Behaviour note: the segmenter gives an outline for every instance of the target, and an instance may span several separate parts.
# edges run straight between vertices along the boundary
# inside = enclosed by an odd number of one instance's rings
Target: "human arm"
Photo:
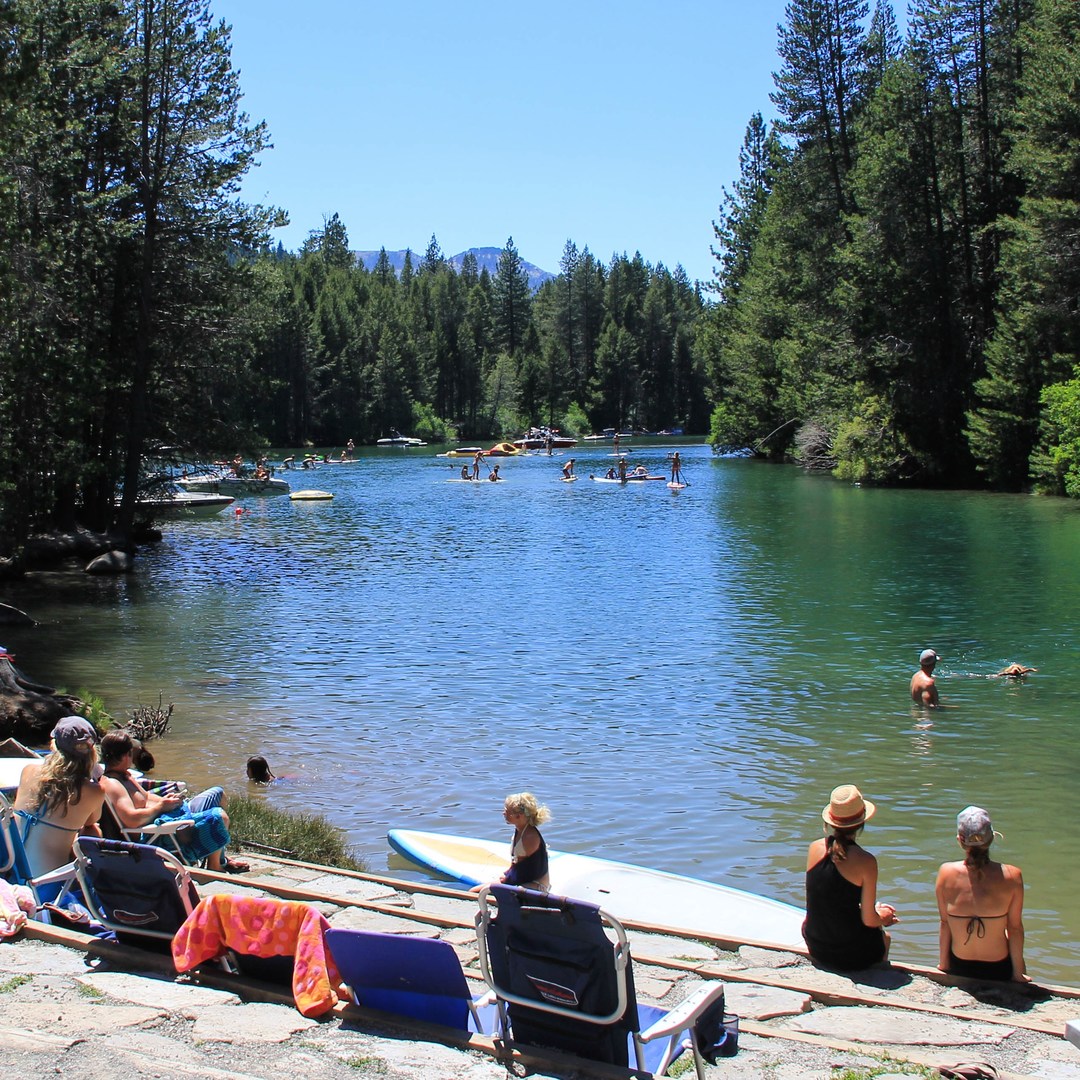
[[[946,898],[946,888],[949,876],[948,869],[948,864],[943,864],[939,869],[935,887],[935,893],[939,915],[939,954],[938,969],[944,972],[948,971],[952,947],[951,930],[948,917]]]
[[[876,894],[878,871],[876,859],[867,852],[863,852],[860,869],[862,874],[860,907],[863,925],[873,928],[883,928],[892,925],[898,921],[893,906],[883,903],[877,903]]]
[[[161,797],[149,792],[144,792],[146,803],[140,807],[135,805],[130,792],[122,782],[109,777],[103,777],[101,783],[104,793],[121,825],[126,829],[139,829],[151,823],[161,814],[175,809],[182,804],[182,797],[176,794]]]
[[[1007,867],[1007,872],[1013,886],[1006,920],[1009,954],[1013,971],[1013,981],[1022,982],[1031,982],[1030,978],[1026,973],[1026,967],[1023,952],[1025,933],[1022,919],[1024,886],[1021,871],[1015,867]]]
[[[87,816],[79,830],[79,835],[97,837],[101,837],[102,833],[99,822],[105,797],[104,793],[99,784],[92,784],[89,791],[84,790],[83,798],[87,801]]]

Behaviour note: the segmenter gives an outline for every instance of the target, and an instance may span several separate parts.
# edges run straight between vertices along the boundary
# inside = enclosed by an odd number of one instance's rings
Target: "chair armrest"
[[[719,981],[701,984],[691,995],[648,1028],[640,1033],[639,1037],[645,1043],[657,1038],[673,1036],[692,1027],[701,1014],[715,1001],[722,998],[724,993],[724,984]]]
[[[184,828],[195,826],[193,819],[176,819],[161,823],[153,823],[126,831],[139,832],[149,836],[170,836]]]

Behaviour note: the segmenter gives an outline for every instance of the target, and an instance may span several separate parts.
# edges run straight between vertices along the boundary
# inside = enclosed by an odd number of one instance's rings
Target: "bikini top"
[[[44,818],[32,813],[20,809],[16,809],[15,814],[24,819],[27,823],[23,830],[22,840],[25,840],[31,828],[35,825],[41,824],[60,831],[69,832],[75,834],[79,834],[79,829],[67,827],[53,823]]]
[[[973,934],[979,939],[984,938],[986,934],[985,919],[1002,919],[1007,918],[1007,913],[992,916],[964,915],[947,913],[947,918],[967,919],[965,945],[969,942]]]

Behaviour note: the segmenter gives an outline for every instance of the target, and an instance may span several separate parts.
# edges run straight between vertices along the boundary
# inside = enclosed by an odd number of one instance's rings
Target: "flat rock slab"
[[[0,1028],[0,1049],[21,1052],[53,1052],[67,1050],[83,1039],[82,1034],[57,1035],[31,1029],[5,1026]]]
[[[418,893],[413,896],[414,906],[417,911],[441,917],[459,920],[471,926],[477,911],[477,903],[476,899],[465,894],[460,898],[424,895]]]
[[[833,1007],[818,1010],[788,1022],[785,1026],[795,1030],[839,1040],[885,1045],[918,1046],[999,1045],[1014,1032],[1006,1026],[980,1024],[904,1011],[887,1011],[881,1008]]]
[[[306,1018],[291,1007],[262,1003],[247,1003],[240,1008],[233,1006],[211,1006],[200,1010],[196,1017],[192,1033],[196,1041],[234,1043],[252,1042],[257,1043],[279,1043],[287,1041],[292,1035],[315,1026],[317,1021]]]
[[[783,1016],[797,1016],[808,1012],[812,1006],[809,995],[790,990],[747,984],[725,982],[725,1010],[746,1018],[762,1021]]]
[[[628,930],[627,936],[631,946],[631,952],[635,958],[639,956],[673,960],[680,960],[691,963],[713,962],[718,955],[716,949],[697,940],[669,937]]]
[[[0,947],[0,972],[15,974],[44,974],[53,975],[83,973],[88,970],[82,953],[63,946],[29,940],[5,941]]]
[[[382,932],[434,938],[439,937],[439,928],[422,922],[375,913],[361,908],[342,908],[327,917],[334,928],[361,929]]]
[[[765,949],[752,946],[743,946],[738,949],[737,954],[740,960],[749,967],[760,969],[776,969],[799,965],[801,957],[795,953]]]
[[[36,1002],[31,1004],[13,1003],[4,1009],[4,1023],[6,1027],[17,1028],[66,1036],[76,1033],[82,1037],[97,1034],[106,1034],[122,1029],[135,1027],[160,1021],[164,1015],[160,1009],[130,1005],[86,1004],[50,1004]]]
[[[211,1005],[235,1005],[241,1003],[238,996],[224,991],[161,979],[149,978],[118,972],[97,972],[76,977],[76,981],[109,997],[173,1012]]]
[[[305,883],[305,888],[313,893],[349,899],[391,904],[397,902],[404,906],[413,906],[410,898],[396,890],[383,884],[334,875],[325,875]]]

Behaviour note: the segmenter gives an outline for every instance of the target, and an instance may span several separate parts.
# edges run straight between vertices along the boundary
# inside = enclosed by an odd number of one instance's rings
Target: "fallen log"
[[[14,657],[0,646],[0,739],[11,738],[34,745],[47,743],[52,730],[60,719],[73,713],[82,714],[85,709],[84,703],[78,698],[59,693],[53,688],[32,680],[13,663]]]

